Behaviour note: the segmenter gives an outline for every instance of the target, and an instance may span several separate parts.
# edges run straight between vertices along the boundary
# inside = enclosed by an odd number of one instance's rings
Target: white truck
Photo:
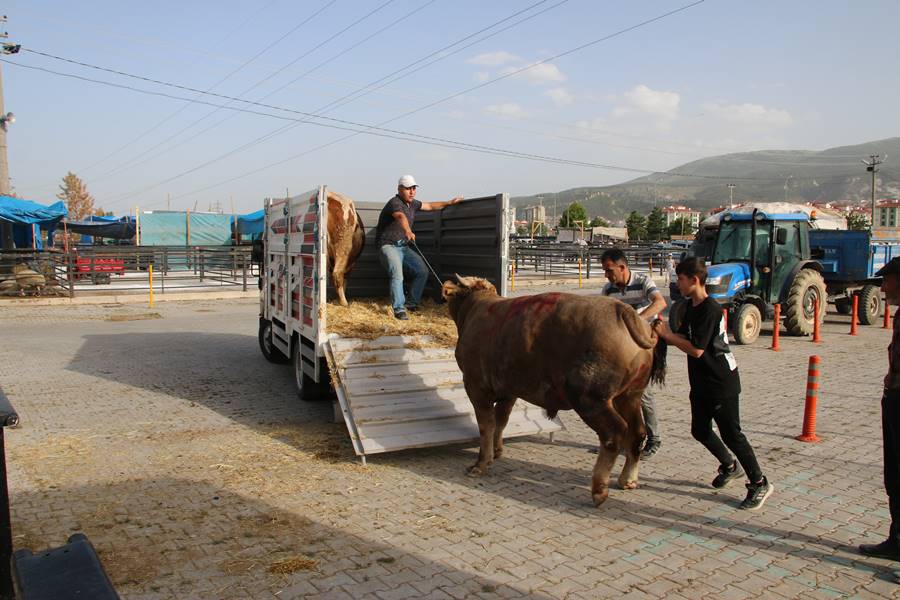
[[[328,300],[333,293],[327,275],[326,237],[327,233],[326,186],[320,186],[304,194],[266,202],[260,280],[259,344],[265,358],[272,362],[292,364],[299,397],[305,400],[317,399],[336,395],[335,415],[342,414],[357,453],[364,459],[367,454],[477,439],[479,434],[473,411],[464,390],[452,348],[434,348],[408,336],[393,336],[370,340],[342,338],[328,331]],[[483,276],[493,282],[501,295],[506,295],[508,260],[508,194],[473,198],[440,211],[418,212],[414,225],[417,245],[443,282],[454,274]],[[347,282],[347,299],[388,296],[388,277],[379,263],[374,231],[383,202],[355,202],[366,231],[366,245]],[[561,429],[559,419],[548,420],[541,409],[519,402],[506,432],[511,436]],[[425,294],[438,299],[441,285],[430,273]]]

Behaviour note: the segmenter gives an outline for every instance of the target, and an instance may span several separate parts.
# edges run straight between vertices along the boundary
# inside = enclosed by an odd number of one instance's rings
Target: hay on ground
[[[269,573],[280,574],[291,574],[303,570],[315,570],[317,566],[317,561],[302,555],[299,555],[274,562],[268,569]]]
[[[438,346],[454,348],[457,341],[457,328],[450,316],[446,305],[438,304],[431,300],[425,300],[417,312],[409,312],[409,320],[403,321],[394,318],[388,299],[353,299],[348,307],[343,307],[335,302],[328,303],[327,320],[327,330],[343,337],[367,339],[375,339],[382,336],[425,335],[430,336]]]

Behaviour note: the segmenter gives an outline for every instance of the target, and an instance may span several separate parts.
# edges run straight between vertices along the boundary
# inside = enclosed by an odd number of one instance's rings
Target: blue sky
[[[704,156],[763,149],[823,149],[900,135],[900,79],[895,75],[900,51],[900,3],[893,0],[760,2],[711,0],[506,78],[497,78],[690,4],[689,0],[643,2],[418,0],[212,1],[140,3],[21,1],[4,2],[10,39],[24,48],[2,64],[6,110],[17,115],[8,135],[10,174],[17,194],[44,203],[52,202],[62,177],[71,169],[86,181],[99,206],[122,215],[135,207],[206,210],[217,203],[224,211],[248,212],[260,208],[265,197],[301,192],[323,183],[360,201],[384,201],[393,194],[399,175],[412,172],[420,184],[419,197],[424,201],[507,192],[516,195],[622,182],[639,175],[629,171],[524,159],[362,134],[335,142],[353,133],[304,123],[256,144],[250,143],[293,123],[266,115],[242,113],[189,101],[144,94],[16,66],[25,65],[217,104],[227,101],[43,57],[26,49],[157,80],[306,113],[318,113],[330,103],[518,12],[522,14],[449,49],[438,61],[345,104],[326,108],[325,116],[364,125],[377,125],[421,136],[591,164],[663,171]],[[231,106],[297,119],[302,115],[233,102]],[[455,97],[401,118],[396,117],[451,96]],[[529,16],[526,20],[487,39],[478,40]]]

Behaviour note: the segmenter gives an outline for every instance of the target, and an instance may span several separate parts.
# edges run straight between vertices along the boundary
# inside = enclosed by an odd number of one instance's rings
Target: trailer
[[[858,295],[858,314],[860,322],[865,325],[874,325],[883,308],[879,281],[874,278],[874,274],[893,258],[900,255],[900,240],[875,239],[869,231],[826,230],[810,230],[809,237],[812,256],[821,264],[829,301],[834,303],[838,312],[842,314],[851,314],[853,295]]]
[[[403,449],[477,440],[478,430],[474,412],[462,386],[462,378],[451,349],[430,347],[427,340],[405,336],[391,336],[375,340],[341,337],[328,331],[328,300],[335,295],[327,276],[327,188],[320,186],[301,195],[266,201],[260,275],[259,345],[264,356],[272,362],[292,364],[298,395],[303,400],[333,398],[336,417],[344,420],[356,453],[365,461],[366,455]],[[456,273],[489,279],[503,296],[507,291],[508,247],[508,194],[468,199],[441,211],[418,212],[414,225],[417,245],[443,282]],[[347,283],[348,300],[387,296],[388,278],[379,262],[374,230],[383,202],[356,202],[357,211],[366,229],[366,244]],[[549,419],[543,411],[520,401],[510,420],[507,436],[552,432],[563,428],[558,418]],[[440,296],[440,284],[430,275],[425,294],[437,300]]]

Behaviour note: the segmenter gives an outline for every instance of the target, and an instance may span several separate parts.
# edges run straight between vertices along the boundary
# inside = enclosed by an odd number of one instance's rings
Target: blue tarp
[[[86,221],[67,221],[68,231],[82,235],[82,243],[89,244],[93,242],[93,237],[116,239],[130,239],[134,237],[136,228],[134,220],[129,217],[90,216]]]
[[[243,235],[257,235],[263,233],[264,230],[265,210],[257,210],[259,211],[237,216],[237,232]]]
[[[236,218],[230,215],[206,213],[158,212],[154,211],[140,214],[140,245],[173,246],[225,246],[232,244],[232,221]]]
[[[52,231],[57,225],[60,220],[68,215],[65,203],[61,201],[48,206],[42,205],[32,201],[0,195],[0,220],[12,223],[14,244],[19,248],[31,248],[33,243],[38,248],[42,247],[40,239],[39,229],[49,230],[48,238],[52,240]],[[37,234],[36,239],[32,240],[33,232]]]

